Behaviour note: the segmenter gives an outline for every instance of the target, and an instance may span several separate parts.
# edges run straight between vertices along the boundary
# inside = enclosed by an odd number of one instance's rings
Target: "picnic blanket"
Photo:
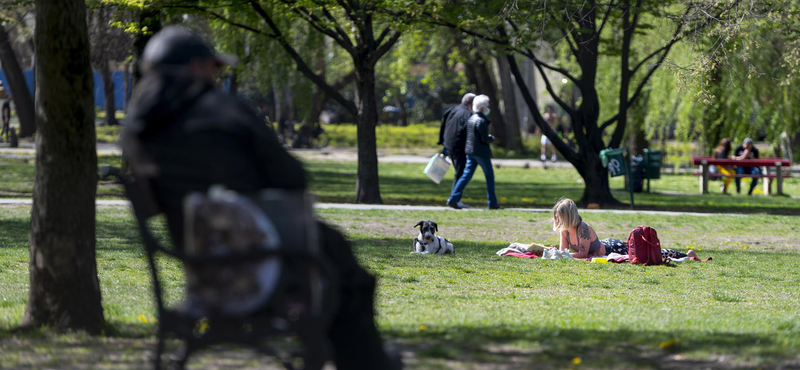
[[[568,259],[572,260],[574,259],[568,250],[561,251],[556,248],[545,249],[542,258],[551,260],[564,259]]]
[[[520,243],[512,243],[507,247],[500,250],[495,253],[499,256],[506,256],[524,258],[535,258],[539,257],[534,253],[527,250],[527,246]]]
[[[705,259],[701,259],[696,257],[688,257],[678,258],[667,257],[667,261],[675,263],[682,263],[688,261],[706,262],[707,261],[712,260],[712,256]],[[609,262],[622,263],[629,262],[629,255],[623,255],[615,253],[611,253],[606,257]]]

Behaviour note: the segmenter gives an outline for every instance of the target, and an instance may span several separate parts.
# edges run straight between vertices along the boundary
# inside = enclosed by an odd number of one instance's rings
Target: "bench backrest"
[[[730,166],[747,167],[776,167],[779,162],[783,168],[791,166],[791,162],[780,158],[770,158],[748,159],[741,160],[727,159],[719,159],[711,157],[693,157],[691,162],[695,165],[701,165],[704,161],[710,165]]]

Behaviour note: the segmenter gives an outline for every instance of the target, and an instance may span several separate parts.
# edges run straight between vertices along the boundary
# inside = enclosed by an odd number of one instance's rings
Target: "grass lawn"
[[[718,189],[719,182],[712,182],[710,186],[712,194],[704,195],[697,194],[698,179],[694,176],[664,174],[661,179],[650,182],[653,193],[635,193],[635,203],[639,209],[676,210],[710,212],[764,212],[778,214],[800,214],[800,198],[773,196],[722,195]],[[496,192],[501,204],[506,207],[549,208],[561,197],[569,197],[578,200],[582,194],[584,186],[581,178],[574,169],[552,169],[506,167],[495,168]],[[421,173],[425,165],[384,163],[379,165],[382,200],[388,204],[444,205],[448,197],[454,171],[450,170],[442,183],[437,185]],[[306,166],[311,182],[311,189],[321,202],[352,202],[354,198],[357,166],[355,162],[307,161]],[[8,159],[0,158],[0,197],[11,198],[28,198],[32,196],[34,173],[34,159]],[[484,177],[480,169],[467,188],[464,197],[465,202],[477,207],[485,207],[486,201]],[[100,182],[97,190],[99,198],[119,198],[123,196],[122,188],[110,182]],[[623,190],[622,176],[610,180],[614,196],[622,202],[629,203],[629,194]],[[784,185],[785,194],[800,196],[800,181],[795,177],[787,180]],[[120,166],[120,157],[104,156],[98,159],[99,165]],[[749,180],[743,180],[743,189],[749,189]],[[732,183],[730,192],[734,193],[735,189]]]
[[[694,247],[701,256],[712,255],[715,261],[655,267],[593,264],[581,261],[526,260],[493,255],[495,251],[514,241],[556,242],[546,214],[507,211],[491,212],[442,212],[319,210],[320,217],[340,227],[352,240],[358,258],[378,279],[377,321],[385,338],[403,350],[409,369],[584,368],[710,368],[800,366],[800,315],[796,308],[800,303],[800,229],[796,217],[767,215],[666,216],[596,213],[583,215],[602,237],[624,237],[636,225],[647,224],[656,228],[664,246],[684,250]],[[28,269],[27,234],[30,210],[28,206],[1,206],[0,211],[0,367],[141,369],[153,350],[154,314],[146,266],[133,223],[126,208],[98,208],[97,256],[105,313],[109,326],[106,336],[56,335],[46,331],[23,335],[8,331],[20,323],[27,295]],[[432,257],[408,254],[416,220],[431,218],[440,224],[440,234],[454,241],[457,255]],[[259,358],[247,351],[220,351],[197,358],[190,368],[258,368]],[[175,302],[182,295],[183,276],[178,265],[162,259],[169,297]]]
[[[712,194],[698,195],[698,180],[696,176],[664,174],[661,179],[651,181],[651,193],[635,193],[635,203],[639,209],[674,210],[712,212],[763,212],[787,214],[800,214],[800,199],[787,197],[771,196],[722,195],[718,188],[719,182],[712,182],[710,186]],[[574,169],[555,169],[504,167],[495,169],[496,193],[502,206],[508,207],[551,208],[560,197],[569,197],[577,201],[582,196],[584,185],[580,176]],[[379,166],[381,193],[384,203],[401,204],[444,205],[449,194],[454,172],[450,170],[440,185],[435,184],[422,173],[424,165],[416,164],[398,164],[384,163]],[[305,163],[312,181],[312,190],[323,202],[351,202],[354,198],[356,163],[343,163],[314,161]],[[463,201],[477,207],[486,207],[485,179],[480,169],[466,189]],[[614,196],[622,202],[629,203],[629,194],[624,189],[623,176],[611,179],[611,185]],[[797,178],[790,178],[784,184],[784,193],[794,195],[800,195],[800,183]],[[749,180],[743,180],[744,193],[749,187]],[[730,192],[735,194],[735,188],[732,182]]]

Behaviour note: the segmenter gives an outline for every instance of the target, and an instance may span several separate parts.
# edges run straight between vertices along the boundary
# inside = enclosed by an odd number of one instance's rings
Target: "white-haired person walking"
[[[494,177],[491,159],[492,154],[490,144],[495,138],[487,132],[490,121],[486,118],[490,111],[489,106],[489,97],[485,95],[479,95],[472,101],[472,109],[474,113],[467,122],[465,151],[467,159],[464,171],[453,189],[447,204],[451,207],[457,209],[462,208],[459,204],[465,188],[474,174],[478,166],[482,167],[486,180],[488,204],[489,209],[501,209],[496,199]]]

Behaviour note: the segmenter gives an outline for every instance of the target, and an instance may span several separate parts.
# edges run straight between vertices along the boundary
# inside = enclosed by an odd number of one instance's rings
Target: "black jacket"
[[[129,112],[127,124],[121,136],[123,142],[129,136],[141,144],[142,152],[159,167],[154,186],[156,202],[166,214],[171,234],[178,245],[182,242],[183,227],[182,200],[189,192],[205,192],[211,185],[220,184],[229,189],[244,193],[253,192],[267,188],[306,189],[306,178],[301,164],[282,147],[273,131],[246,105],[208,83],[190,77],[165,74],[150,74],[137,85]]]
[[[491,157],[492,155],[491,149],[489,144],[494,141],[494,137],[488,134],[488,126],[490,122],[483,113],[475,113],[468,119],[466,130],[467,135],[465,149],[465,154],[481,157]]]
[[[463,153],[466,140],[466,134],[465,130],[467,121],[472,114],[469,108],[462,103],[447,110],[442,117],[438,144],[443,145],[450,153]]]

